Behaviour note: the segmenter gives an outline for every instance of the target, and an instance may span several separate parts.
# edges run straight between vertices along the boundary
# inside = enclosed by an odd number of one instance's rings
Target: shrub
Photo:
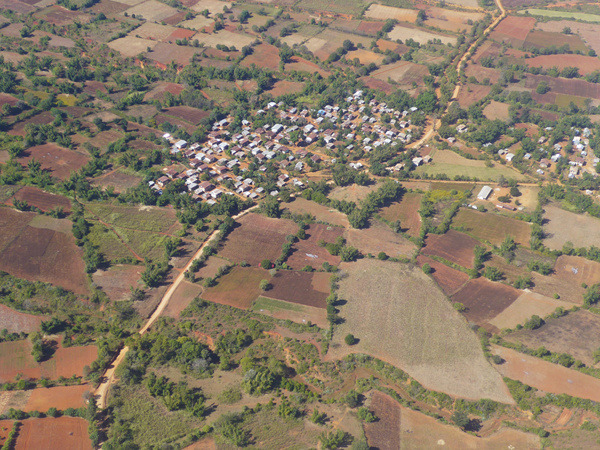
[[[354,335],[352,334],[347,334],[344,340],[345,340],[345,343],[350,346],[355,344],[356,343],[356,339]]]
[[[544,320],[540,317],[538,315],[534,315],[524,324],[524,328],[528,329],[529,330],[534,330],[540,327],[545,324]]]
[[[428,274],[432,273],[432,269],[431,267],[428,263],[424,263],[422,267],[422,269],[425,274]]]

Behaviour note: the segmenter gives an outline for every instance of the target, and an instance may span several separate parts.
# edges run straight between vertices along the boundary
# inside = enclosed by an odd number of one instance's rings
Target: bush
[[[377,418],[368,408],[364,407],[360,407],[357,412],[357,415],[359,419],[364,421],[368,423],[374,422]]]
[[[271,287],[270,283],[265,279],[264,279],[260,281],[259,286],[259,287],[262,291],[266,291],[270,289]]]
[[[355,344],[356,343],[356,339],[354,335],[352,334],[348,334],[347,336],[346,334],[345,340],[344,338],[346,344],[350,346]]]
[[[270,260],[266,259],[265,259],[261,261],[261,267],[264,269],[268,269],[270,268],[272,264]]]
[[[432,273],[432,269],[430,265],[428,263],[424,263],[422,267],[423,272],[426,274],[430,274]]]
[[[540,317],[538,315],[534,315],[524,324],[524,328],[528,329],[529,330],[534,330],[540,327],[545,324],[544,320]]]

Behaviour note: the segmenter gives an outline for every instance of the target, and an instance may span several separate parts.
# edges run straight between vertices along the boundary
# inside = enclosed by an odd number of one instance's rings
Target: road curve
[[[159,304],[150,317],[138,333],[143,336],[163,312],[168,304],[173,294],[184,279],[186,271],[190,268],[193,262],[201,257],[205,247],[209,245],[216,237],[220,232],[217,228],[207,239],[188,262],[164,294]],[[116,381],[115,372],[118,367],[123,361],[129,349],[129,346],[124,346],[112,363],[104,372],[101,383],[94,392],[97,402],[98,408],[103,409],[107,407],[108,394],[110,386]],[[256,205],[232,217],[235,220],[250,212],[259,206]]]

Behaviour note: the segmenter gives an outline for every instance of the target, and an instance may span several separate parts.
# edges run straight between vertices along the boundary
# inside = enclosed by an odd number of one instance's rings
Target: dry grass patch
[[[364,255],[369,254],[376,255],[383,251],[390,257],[411,257],[416,249],[416,245],[401,235],[396,233],[380,221],[372,220],[370,228],[362,229],[348,229],[345,234],[348,244],[359,249]]]
[[[177,13],[177,9],[155,0],[147,0],[128,9],[126,12],[131,16],[135,14],[136,18],[142,17],[148,21],[159,22]]]
[[[501,215],[492,213],[484,213],[470,209],[461,209],[452,222],[454,226],[460,227],[462,231],[472,235],[478,239],[489,242],[495,245],[500,245],[506,237],[513,237],[516,242],[523,245],[529,245],[531,230],[531,225],[526,222]]]
[[[557,206],[553,205],[544,206],[546,222],[544,226],[544,230],[547,236],[545,239],[545,245],[554,250],[562,249],[563,245],[570,241],[576,247],[588,247],[593,245],[597,246],[600,241],[600,220],[586,214],[578,214],[564,210]]]
[[[397,25],[388,33],[388,38],[394,41],[398,39],[402,40],[403,42],[410,38],[421,44],[425,44],[438,38],[443,44],[456,44],[456,37],[434,33],[416,27],[412,27]]]
[[[412,9],[399,8],[377,4],[373,4],[365,11],[365,17],[382,20],[394,19],[399,21],[412,23],[416,22],[418,10]]]
[[[137,55],[141,53],[145,53],[148,49],[148,48],[153,49],[157,45],[156,41],[128,36],[109,42],[108,46],[114,50],[120,52],[123,56],[128,57],[132,57]]]
[[[512,328],[519,324],[523,324],[534,315],[544,317],[554,312],[559,306],[567,309],[572,308],[572,304],[541,295],[533,292],[524,292],[510,305],[493,319],[488,322],[499,329]]]
[[[349,223],[346,215],[336,210],[305,199],[300,197],[291,202],[284,204],[286,209],[295,214],[309,214],[315,217],[316,220],[328,223],[335,226],[348,227]]]
[[[501,379],[483,356],[479,341],[431,279],[417,268],[397,263],[374,260],[361,260],[355,263],[345,264],[343,268],[347,276],[340,283],[339,296],[348,303],[340,307],[340,314],[346,321],[335,330],[331,352],[332,356],[339,357],[353,352],[370,354],[405,370],[426,387],[455,396],[474,399],[487,398],[506,403],[514,403]],[[352,333],[360,340],[354,347],[348,347],[344,342],[344,335]]]

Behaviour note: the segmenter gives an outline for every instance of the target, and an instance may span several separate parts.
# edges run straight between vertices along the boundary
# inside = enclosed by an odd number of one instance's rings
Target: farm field
[[[348,186],[340,186],[336,187],[329,193],[328,197],[333,200],[346,201],[359,202],[366,198],[370,193],[376,191],[381,185],[381,183],[376,183],[366,186],[362,186],[355,184]]]
[[[531,230],[531,225],[526,222],[490,212],[486,213],[462,208],[457,214],[453,220],[452,225],[461,229],[461,231],[471,235],[478,239],[488,242],[499,247],[506,237],[512,237],[518,244],[525,245],[529,245]]]
[[[383,223],[377,220],[371,220],[371,224],[369,228],[363,229],[357,229],[351,228],[346,230],[345,235],[348,244],[356,248],[365,255],[369,254],[376,255],[383,251],[390,257],[411,257],[417,248],[416,245],[401,235],[396,233],[389,227]]]
[[[56,194],[49,193],[37,188],[28,186],[24,186],[17,191],[13,197],[13,199],[26,202],[28,205],[36,207],[45,212],[60,208],[67,214],[71,211],[71,201],[66,197]]]
[[[120,170],[116,170],[96,178],[92,181],[92,185],[101,187],[105,189],[111,187],[113,188],[116,193],[121,193],[126,192],[128,188],[133,188],[138,185],[142,179],[139,176],[128,174]]]
[[[428,71],[426,66],[413,63],[409,61],[401,61],[383,67],[371,73],[371,77],[381,81],[386,82],[390,79],[402,85],[412,87],[414,82],[418,85],[423,85],[423,77],[427,75]]]
[[[239,50],[243,47],[251,44],[255,40],[252,36],[240,33],[236,33],[226,30],[221,30],[213,34],[198,33],[192,38],[198,40],[208,46],[216,48],[217,44],[226,45],[229,47],[233,46]]]
[[[93,391],[93,387],[88,384],[80,384],[82,385],[64,386],[58,386],[47,388],[38,388],[31,390],[31,395],[22,409],[27,412],[32,411],[47,411],[50,407],[54,407],[60,410],[65,410],[69,408],[80,408],[85,406],[85,401],[84,394],[88,393]]]
[[[496,282],[492,282],[484,278],[478,278],[469,281],[464,287],[452,296],[452,301],[462,303],[467,309],[464,314],[468,320],[481,326],[487,326],[491,320],[512,304],[521,295],[521,291],[509,286]]]
[[[533,291],[552,298],[556,294],[558,294],[561,300],[580,306],[583,304],[583,297],[585,290],[580,284],[565,282],[564,278],[558,277],[554,274],[547,276],[542,275],[535,272],[531,272],[532,278],[534,284]]]
[[[438,235],[432,234],[428,235],[425,241],[425,246],[421,251],[425,255],[440,257],[446,260],[466,268],[472,268],[474,261],[474,247],[480,243],[473,238],[463,233],[458,232],[454,230],[450,230],[442,235]]]
[[[97,357],[98,350],[95,345],[79,347],[75,346],[66,348],[59,345],[51,359],[36,364],[31,354],[32,344],[27,340],[17,341],[0,343],[0,382],[12,381],[19,374],[29,378],[37,379],[44,377],[51,379],[55,379],[61,376],[68,378],[74,375],[83,376],[83,366],[90,365]]]
[[[323,308],[319,308],[270,298],[269,297],[260,296],[254,302],[251,309],[256,312],[274,317],[275,318],[285,320],[290,320],[294,322],[306,324],[310,322],[322,328],[326,328],[328,325],[326,312]],[[268,291],[265,295],[271,295]]]
[[[431,276],[446,295],[450,296],[463,286],[469,279],[469,276],[465,273],[455,269],[435,260],[422,255],[417,256],[417,264],[422,268],[424,264],[428,264],[432,269]]]
[[[560,33],[566,27],[571,28],[572,32],[580,36],[586,43],[586,44],[597,52],[600,51],[600,39],[597,32],[600,30],[600,24],[586,23],[580,21],[568,20],[552,20],[547,22],[538,22],[536,27],[542,30],[550,32],[556,32]]]
[[[578,67],[580,75],[587,75],[597,70],[600,70],[600,60],[595,57],[572,54],[564,54],[562,55],[546,55],[529,58],[524,60],[527,65],[531,67],[540,67],[544,69],[549,69],[556,66],[560,71],[561,70],[567,67]]]
[[[106,270],[100,269],[93,274],[93,280],[107,295],[113,301],[121,301],[128,300],[131,296],[132,289],[140,286],[141,275],[144,269],[144,266],[126,265],[119,264],[113,265]]]
[[[153,49],[157,45],[157,41],[128,36],[111,41],[107,45],[112,49],[119,52],[125,57],[132,57],[145,52],[149,49],[147,48]]]
[[[380,392],[375,392],[370,404],[370,408],[380,420],[365,426],[368,443],[371,447],[383,449],[414,449],[435,448],[443,445],[444,448],[459,449],[480,449],[497,450],[509,448],[539,448],[540,440],[537,435],[509,428],[502,427],[498,432],[484,438],[477,437],[461,431],[455,427],[442,423],[431,417],[400,405],[393,399],[387,395]]]
[[[47,316],[29,314],[14,310],[5,305],[0,304],[0,331],[5,329],[12,333],[18,333],[22,332],[29,333],[39,331],[42,320],[48,320]]]
[[[93,448],[88,435],[88,422],[84,419],[64,416],[56,418],[35,418],[24,420],[18,434],[15,450],[26,450],[34,448],[38,449],[51,448],[60,448],[66,450],[85,450]]]
[[[275,260],[281,253],[282,245],[286,242],[285,237],[290,234],[295,234],[298,226],[291,221],[283,219],[273,219],[254,213],[250,213],[239,219],[240,226],[231,231],[224,242],[222,249],[217,253],[222,257],[237,262],[245,261],[251,265],[256,266],[264,259]]]
[[[600,279],[600,263],[586,259],[582,257],[562,255],[557,258],[554,268],[554,276],[568,284],[579,285],[583,284],[592,285],[597,283]]]
[[[326,308],[326,299],[329,294],[329,280],[331,275],[326,272],[313,272],[291,271],[283,270],[277,272],[270,280],[272,287],[262,295],[272,298],[297,304],[320,308]]]
[[[184,280],[178,287],[173,294],[168,304],[163,313],[165,316],[177,319],[181,313],[196,297],[201,296],[203,289],[199,284],[192,283]]]
[[[597,350],[600,339],[600,317],[585,310],[579,310],[562,317],[548,320],[545,325],[535,330],[520,330],[512,332],[504,337],[507,341],[523,344],[532,349],[536,349],[542,346],[553,352],[568,354],[590,366],[594,365],[593,353]]]
[[[593,245],[597,245],[600,240],[600,219],[595,218],[586,214],[578,214],[564,210],[555,205],[546,205],[544,208],[544,216],[547,220],[543,227],[546,234],[545,245],[552,249],[561,249],[567,242],[571,242],[575,247],[588,247]]]
[[[399,8],[374,3],[369,6],[365,13],[365,17],[381,20],[394,19],[403,22],[408,22],[412,23],[416,22],[418,10],[414,9]]]
[[[390,222],[400,221],[402,230],[411,236],[415,237],[419,235],[421,227],[421,218],[418,212],[422,198],[422,194],[414,192],[406,192],[399,202],[395,202],[386,207],[382,208],[379,213],[381,217]]]
[[[472,84],[466,84],[465,89],[461,89],[459,95],[458,102],[462,108],[467,108],[473,104],[478,102],[487,96],[491,91],[491,87],[482,85]]]
[[[600,15],[590,14],[585,13],[556,10],[530,8],[518,12],[526,12],[534,16],[538,16],[554,18],[559,18],[572,19],[579,20],[585,22],[595,22],[600,23]]]
[[[165,233],[176,227],[177,220],[174,209],[151,206],[120,206],[96,203],[90,203],[85,205],[88,210],[105,222],[120,228],[132,229],[146,231]]]
[[[492,39],[513,41],[523,43],[527,37],[528,33],[533,29],[536,21],[534,18],[529,17],[507,16],[495,28],[490,35]]]
[[[510,118],[509,111],[509,104],[493,100],[483,109],[483,113],[485,117],[491,120],[500,120],[507,123]]]
[[[305,199],[300,197],[298,197],[292,202],[281,205],[294,214],[309,214],[315,217],[317,221],[328,223],[335,226],[345,227],[349,227],[349,223],[346,215],[336,210]]]
[[[46,216],[41,216],[34,213],[23,212],[4,207],[0,209],[0,225],[3,231],[0,241],[0,269],[18,277],[34,281],[42,281],[52,283],[79,294],[88,294],[88,287],[82,257],[82,250],[75,245],[75,240],[71,232],[71,222],[66,219],[56,219]]]
[[[342,267],[349,276],[340,282],[339,296],[348,302],[340,308],[340,314],[346,321],[336,329],[331,350],[332,356],[339,357],[349,353],[367,353],[403,369],[429,389],[445,392],[450,395],[467,398],[487,398],[506,403],[514,403],[502,381],[483,356],[479,342],[464,321],[430,279],[419,269],[402,264],[365,259]],[[353,333],[360,341],[349,348],[342,340],[347,333]]]
[[[399,39],[403,41],[403,42],[410,38],[421,44],[426,44],[434,39],[438,39],[445,44],[456,44],[456,37],[448,35],[444,35],[428,31],[416,27],[412,27],[397,25],[388,33],[388,37],[392,40],[395,41]]]
[[[307,238],[299,241],[294,244],[292,253],[288,258],[286,262],[291,268],[299,270],[310,264],[315,269],[321,268],[323,263],[327,262],[332,265],[338,265],[342,259],[339,256],[331,255],[326,248],[318,245],[321,240],[332,244],[340,236],[342,236],[344,229],[340,227],[335,227],[323,224],[312,224],[305,230]]]
[[[559,307],[566,309],[573,307],[573,304],[562,301],[533,292],[524,292],[510,305],[493,319],[488,322],[499,329],[509,328],[513,328],[519,324],[523,325],[528,320],[534,315],[544,317],[552,313]]]
[[[89,157],[71,150],[64,148],[52,143],[40,145],[31,147],[24,152],[24,156],[18,159],[19,163],[25,166],[34,159],[41,163],[42,169],[49,171],[52,176],[57,178],[63,180],[69,177],[72,173],[82,168],[90,159]]]
[[[269,272],[262,269],[256,268],[235,266],[227,275],[220,278],[218,283],[215,287],[206,288],[202,294],[202,298],[216,303],[224,304],[242,309],[249,309],[254,301],[262,292],[259,287],[261,280],[265,279],[269,282],[271,278]]]
[[[486,167],[484,162],[479,160],[470,160],[465,158],[450,150],[435,150],[432,154],[433,162],[419,167],[414,171],[417,173],[424,173],[433,176],[433,175],[444,174],[452,178],[459,176],[475,177],[480,180],[487,180],[496,181],[501,174],[507,178],[514,178],[518,180],[524,180],[526,177],[520,173],[505,166],[496,163],[493,167]]]
[[[492,353],[497,354],[506,361],[502,364],[495,366],[502,376],[517,380],[523,383],[545,392],[560,394],[564,393],[576,397],[592,400],[596,402],[600,401],[600,380],[596,378],[562,366],[548,362],[542,359],[520,353],[515,350],[497,346],[492,346]]]

